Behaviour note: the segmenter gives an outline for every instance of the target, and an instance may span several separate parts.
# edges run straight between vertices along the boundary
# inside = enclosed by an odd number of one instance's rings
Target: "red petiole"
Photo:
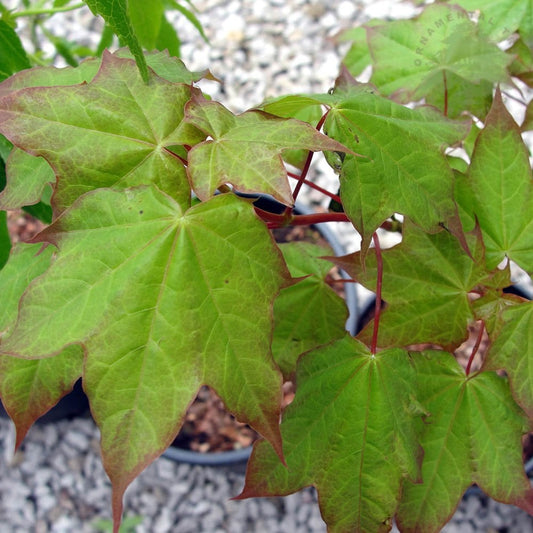
[[[303,183],[313,189],[321,193],[340,204],[342,203],[340,197],[333,193],[304,178]],[[302,176],[289,172],[288,171],[288,176],[294,179],[300,180]]]
[[[255,210],[259,217],[266,222],[268,227],[272,229],[288,226],[307,226],[327,222],[348,222],[349,220],[345,213],[330,212],[324,213],[317,213],[306,215],[294,215],[291,210],[289,213],[277,214],[271,213],[260,209],[256,207]]]
[[[484,320],[481,320],[481,326],[479,330],[477,339],[475,344],[472,350],[472,352],[469,358],[465,372],[467,376],[470,374],[472,364],[481,344],[485,328]]]
[[[295,202],[299,194],[301,188],[305,181],[313,158],[314,152],[310,151],[308,155],[303,168],[299,177],[298,178],[298,182],[293,192],[293,197]],[[328,109],[321,118],[316,127],[317,130],[320,131],[329,113],[330,109]],[[291,210],[290,206],[287,210]]]

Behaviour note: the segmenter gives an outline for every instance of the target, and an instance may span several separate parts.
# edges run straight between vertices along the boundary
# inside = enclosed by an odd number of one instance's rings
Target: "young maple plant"
[[[33,422],[66,394],[80,377],[101,435],[102,459],[111,481],[115,532],[121,523],[123,493],[131,481],[172,443],[201,385],[213,387],[229,411],[263,435],[253,448],[241,497],[287,495],[311,484],[317,488],[322,515],[330,532],[389,532],[394,519],[401,531],[438,531],[450,518],[467,487],[475,483],[494,499],[516,505],[533,514],[533,491],[524,470],[521,438],[533,428],[533,303],[503,291],[511,285],[511,262],[530,276],[533,269],[533,199],[530,154],[521,134],[533,128],[533,107],[524,95],[525,118],[519,126],[506,107],[506,90],[519,84],[525,94],[533,85],[533,25],[525,3],[491,3],[480,14],[465,0],[462,8],[441,3],[427,7],[414,19],[391,22],[373,21],[342,36],[352,42],[334,89],[326,93],[283,96],[237,116],[195,86],[204,74],[189,72],[181,61],[164,52],[142,52],[138,45],[90,59],[73,68],[37,67],[15,73],[0,84],[0,146],[7,179],[0,200],[2,210],[38,205],[51,223],[30,242],[13,245],[0,274],[0,398],[16,426],[18,447]],[[351,222],[362,238],[361,251],[338,259],[319,246],[300,243],[277,244],[270,231],[279,226],[315,224],[328,221]],[[326,280],[332,261],[377,296],[374,317],[355,338],[344,330],[348,309]],[[308,215],[293,214],[293,202],[305,186],[316,187],[335,202],[336,210]],[[340,192],[321,190],[307,178],[313,152],[322,151],[339,181]],[[87,2],[129,40],[127,12],[105,12],[108,2]],[[270,195],[287,206],[283,215],[264,212],[239,193]],[[477,340],[463,363],[454,354],[476,324]],[[282,384],[289,379],[297,386],[294,401],[281,413]],[[401,232],[400,244],[383,250],[379,238],[387,229]],[[362,84],[354,79],[370,65],[371,81]],[[483,334],[489,340],[480,360],[478,350]],[[505,38],[513,45],[497,46]]]

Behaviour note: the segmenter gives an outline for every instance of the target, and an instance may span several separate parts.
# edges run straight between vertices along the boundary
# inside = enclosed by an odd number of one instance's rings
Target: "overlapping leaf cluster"
[[[520,127],[509,113],[496,83],[531,80],[531,8],[517,1],[503,13],[498,3],[488,2],[486,17],[504,13],[505,24],[493,28],[481,14],[477,25],[461,7],[432,4],[413,20],[370,24],[350,36],[355,42],[344,63],[353,73],[372,63],[372,84],[360,84],[344,71],[331,93],[282,97],[237,117],[192,85],[199,77],[167,54],[132,51],[141,70],[123,51],[83,63],[78,69],[32,69],[13,75],[0,85],[0,150],[7,180],[0,197],[2,210],[38,204],[53,212],[53,222],[30,244],[16,245],[10,253],[0,247],[0,295],[0,397],[17,426],[18,444],[33,422],[69,390],[80,375],[102,434],[103,463],[112,481],[115,528],[119,525],[124,491],[133,478],[172,442],[199,387],[207,383],[220,395],[229,411],[264,435],[254,448],[242,497],[288,494],[311,484],[318,489],[321,512],[331,532],[389,531],[394,518],[402,531],[438,531],[450,517],[466,488],[474,482],[493,497],[533,512],[533,492],[523,472],[521,438],[533,421],[533,308],[530,301],[503,293],[511,283],[509,261],[533,274],[533,184],[529,152],[520,135],[531,126],[531,103]],[[296,243],[278,245],[250,202],[233,191],[267,193],[288,205],[294,202],[282,158],[301,167],[309,152],[322,151],[339,178],[341,209],[363,238],[361,252],[334,260],[358,282],[381,295],[385,309],[354,338],[343,331],[347,308],[326,283],[329,250]],[[489,347],[480,369],[465,371],[452,355],[475,322],[487,330]],[[105,1],[91,3],[127,37],[131,23],[142,18],[143,6],[137,2],[108,14]],[[380,253],[370,245],[377,229],[401,226],[402,243]],[[279,424],[282,379],[294,379],[297,394]],[[141,32],[144,42],[156,42],[165,24],[156,12]],[[495,44],[511,32],[518,32],[514,45],[504,53]],[[451,158],[449,148],[461,146],[468,158]],[[484,121],[479,130],[464,110]],[[436,106],[402,105],[419,99]],[[323,135],[314,128],[324,112]]]
[[[50,69],[23,72],[4,82],[0,107],[0,129],[15,146],[7,161],[7,185],[2,194],[2,206],[12,208],[39,201],[45,187],[52,183],[54,221],[37,239],[50,245],[34,260],[40,246],[16,247],[1,277],[4,299],[0,389],[4,405],[17,424],[18,443],[34,420],[48,409],[82,376],[93,414],[101,429],[104,464],[113,482],[115,519],[120,518],[122,494],[131,480],[172,442],[199,387],[208,383],[223,399],[227,408],[270,440],[282,456],[279,427],[281,375],[271,355],[274,298],[292,280],[282,256],[265,225],[255,215],[252,203],[230,194],[213,197],[217,186],[231,184],[248,191],[276,191],[289,205],[293,201],[279,154],[285,149],[346,150],[343,146],[305,123],[252,111],[236,118],[220,104],[210,102],[189,84],[193,75],[167,55],[148,55],[147,59],[164,78],[149,70],[149,84],[145,84],[132,60],[106,53],[96,73],[94,60],[79,70],[62,71],[56,81]],[[341,317],[343,304],[329,297]],[[247,171],[236,164],[253,160]],[[204,201],[193,203],[192,190]],[[76,85],[64,85],[81,79],[88,80]],[[256,131],[263,142],[253,138]],[[284,343],[283,332],[276,335]]]

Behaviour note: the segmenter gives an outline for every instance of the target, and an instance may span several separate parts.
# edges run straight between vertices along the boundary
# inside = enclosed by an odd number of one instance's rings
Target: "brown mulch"
[[[27,242],[45,227],[45,224],[22,210],[7,211],[7,224],[12,243],[23,242]]]

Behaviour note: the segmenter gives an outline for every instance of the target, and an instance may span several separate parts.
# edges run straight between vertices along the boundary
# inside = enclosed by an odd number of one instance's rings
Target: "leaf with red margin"
[[[210,139],[194,146],[189,153],[188,162],[188,171],[194,190],[200,199],[204,200],[212,196],[220,185],[231,184],[242,192],[257,192],[269,194],[287,205],[293,205],[293,199],[285,168],[281,156],[282,151],[301,149],[313,151],[329,151],[351,152],[343,145],[319,132],[309,124],[293,119],[282,118],[260,111],[249,111],[237,116],[233,114],[220,103],[206,100],[196,92],[186,106],[185,121],[204,132]]]
[[[245,487],[239,498],[286,495],[310,485],[316,486],[322,515],[331,532],[388,532],[400,498],[402,478],[407,477],[417,481],[420,477],[419,466],[422,459],[422,450],[418,443],[415,428],[418,424],[420,411],[416,400],[415,377],[408,353],[399,349],[387,350],[372,356],[366,347],[353,338],[347,337],[306,354],[299,360],[297,372],[297,388],[294,400],[285,411],[281,428],[287,465],[283,465],[270,444],[263,440],[255,443],[247,471]]]
[[[150,84],[143,83],[133,60],[119,58],[105,52],[99,72],[91,82],[72,86],[32,87],[13,92],[0,99],[0,131],[14,144],[33,155],[43,156],[56,172],[57,184],[52,203],[61,212],[82,194],[93,189],[112,186],[121,188],[148,183],[153,183],[178,201],[183,208],[190,206],[190,188],[183,163],[168,148],[175,145],[199,142],[204,136],[188,124],[182,123],[185,104],[195,90],[188,85],[169,82],[150,72]]]
[[[18,148],[13,148],[8,158],[6,165],[6,178],[7,182],[6,186],[0,193],[0,208],[8,210],[18,209],[22,207],[35,204],[39,202],[47,185],[55,182],[55,175],[49,164],[42,157],[34,157]]]
[[[59,68],[51,66],[38,66],[17,73],[0,83],[0,98],[20,89],[42,86],[61,86],[74,85],[92,81],[99,69],[103,59],[110,53],[106,51],[103,58],[95,57],[89,58],[83,61],[76,67],[65,67]],[[188,70],[182,60],[169,55],[168,51],[153,51],[144,53],[147,64],[158,76],[170,82],[191,84],[203,78],[217,81],[208,70],[192,72]],[[132,55],[128,48],[121,48],[110,54],[117,58],[132,59]]]
[[[477,137],[472,157],[467,180],[463,180],[457,195],[458,201],[465,212],[470,213],[470,225],[473,226],[474,216],[481,228],[485,245],[488,267],[495,268],[506,256],[531,273],[533,266],[533,179],[528,150],[521,137],[520,129],[506,108],[502,100],[501,93],[498,89],[484,127]]]
[[[506,68],[513,59],[479,33],[479,29],[464,10],[457,6],[450,6],[439,3],[428,6],[417,18],[390,22],[368,28],[367,33],[370,51],[373,61],[373,73],[370,81],[384,94],[389,95],[401,103],[415,102],[424,99],[429,104],[437,107],[451,117],[458,117],[463,111],[468,110],[483,119],[489,107],[494,83],[510,81]]]
[[[493,341],[486,358],[484,367],[488,370],[495,370],[504,369],[509,377],[512,392],[516,402],[533,418],[533,301],[507,306],[501,312],[501,324],[497,325],[491,336]]]
[[[427,351],[412,354],[417,374],[418,399],[429,413],[420,439],[425,454],[422,466],[422,484],[404,483],[400,505],[396,519],[401,532],[438,532],[450,518],[467,487],[473,483],[477,483],[486,494],[499,501],[516,505],[533,514],[533,490],[524,471],[521,438],[530,428],[527,418],[514,401],[510,393],[507,380],[492,372],[482,372],[468,377],[451,354],[439,351]]]
[[[30,357],[47,356],[72,343],[84,343],[86,353],[83,379],[93,415],[101,431],[104,466],[113,483],[113,513],[116,524],[121,517],[123,493],[130,482],[174,440],[189,406],[201,385],[210,385],[239,420],[249,424],[270,441],[281,457],[279,425],[282,377],[271,356],[273,302],[280,289],[292,282],[285,263],[266,226],[256,217],[252,203],[226,194],[197,205],[184,212],[174,200],[152,186],[122,190],[100,189],[84,194],[49,227],[39,237],[58,246],[57,258],[48,270],[28,287],[21,301],[18,322],[2,343],[3,352]]]
[[[451,121],[432,108],[409,109],[381,96],[369,85],[362,85],[334,93],[329,99],[334,99],[323,129],[330,136],[365,157],[355,158],[348,154],[340,165],[341,179],[340,193],[346,213],[363,238],[362,249],[366,254],[373,233],[388,218],[395,213],[401,213],[427,231],[437,232],[443,225],[459,238],[464,238],[453,194],[453,173],[444,154],[444,149],[467,135],[470,126],[467,121]]]
[[[467,336],[467,325],[474,317],[472,304],[467,294],[484,281],[491,283],[491,275],[484,269],[483,248],[478,235],[467,235],[475,261],[465,253],[457,239],[446,231],[429,235],[407,220],[404,224],[403,240],[400,244],[382,252],[383,264],[382,296],[388,305],[381,316],[378,338],[378,347],[406,346],[417,343],[433,343],[452,348],[460,344]],[[377,258],[371,249],[362,266],[359,252],[340,259],[329,258],[370,290],[375,290],[377,281]],[[371,343],[374,322],[372,321],[357,337],[366,343]]]
[[[3,405],[16,425],[16,448],[20,445],[31,425],[51,408],[66,394],[71,391],[74,384],[81,375],[83,358],[83,350],[78,346],[68,347],[55,357],[37,360],[22,359],[2,354],[2,346],[0,342],[0,395]],[[13,249],[8,262],[0,272],[0,292],[2,296],[0,310],[0,331],[4,333],[9,331],[16,321],[19,299],[30,282],[49,267],[53,249],[49,248],[38,254],[41,244],[24,244],[18,243]]]

